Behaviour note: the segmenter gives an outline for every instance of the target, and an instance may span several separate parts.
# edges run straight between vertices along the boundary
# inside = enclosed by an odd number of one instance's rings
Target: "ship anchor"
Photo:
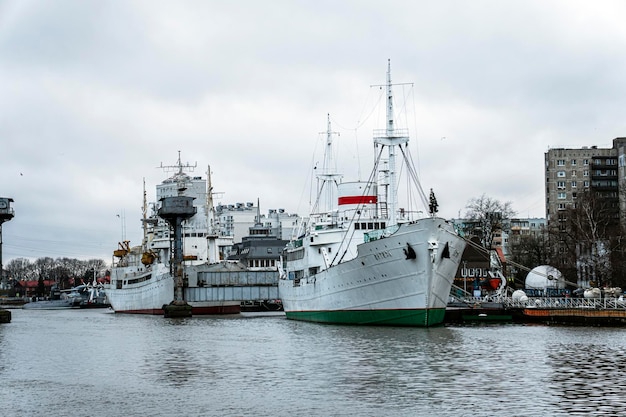
[[[416,259],[416,253],[412,247],[407,242],[407,248],[403,249],[405,255],[407,260],[412,259]]]

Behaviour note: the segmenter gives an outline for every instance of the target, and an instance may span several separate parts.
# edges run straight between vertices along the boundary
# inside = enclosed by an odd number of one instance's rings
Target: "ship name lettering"
[[[384,251],[374,254],[374,258],[377,260],[380,260],[386,258],[390,258],[392,255],[388,252],[390,251]]]

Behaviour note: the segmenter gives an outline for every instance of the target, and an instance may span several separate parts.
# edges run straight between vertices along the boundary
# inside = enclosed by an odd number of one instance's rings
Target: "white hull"
[[[368,181],[344,182],[334,166],[332,146],[332,133],[329,116],[323,168],[318,171],[318,194],[306,230],[296,239],[291,241],[285,252],[284,270],[279,283],[279,292],[287,318],[319,322],[417,326],[431,326],[443,322],[450,291],[465,245],[450,223],[435,217],[438,207],[434,192],[427,198],[420,184],[408,147],[408,129],[396,128],[390,64],[388,64],[386,88],[386,127],[374,131],[375,164]],[[406,172],[407,185],[413,189],[404,193],[402,207],[399,200],[401,172]],[[424,212],[413,206],[413,195],[420,198],[430,217],[414,220],[416,216]]]
[[[164,305],[171,303],[174,299],[174,280],[169,272],[169,268],[162,264],[155,264],[149,268],[118,267],[112,269],[111,284],[106,291],[112,309],[116,312],[152,314],[162,314]]]
[[[174,299],[174,292],[175,284],[168,267],[162,264],[156,264],[149,268],[141,268],[140,270],[130,267],[112,268],[112,283],[106,290],[107,295],[112,309],[118,313],[149,314],[164,314],[164,305],[170,304]],[[240,302],[234,301],[194,301],[188,303],[192,308],[192,314],[196,315],[209,314],[227,314],[240,312]]]
[[[358,245],[356,257],[315,274],[299,279],[282,279],[279,284],[280,295],[287,316],[291,318],[324,322],[337,322],[367,324],[433,325],[441,322],[448,301],[451,285],[466,244],[443,219],[428,218],[409,224],[404,224],[390,236]],[[407,257],[408,246],[414,250],[415,258]]]

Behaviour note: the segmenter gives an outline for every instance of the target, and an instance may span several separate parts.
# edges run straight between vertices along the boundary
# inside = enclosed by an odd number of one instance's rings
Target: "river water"
[[[121,315],[105,310],[58,310],[54,311],[12,310],[12,323],[0,324],[0,414],[10,416],[419,416],[498,416],[623,415],[626,411],[626,329],[530,325],[496,325],[448,326],[428,329],[338,326],[291,321],[278,314],[243,314],[239,316],[166,319],[162,317]]]

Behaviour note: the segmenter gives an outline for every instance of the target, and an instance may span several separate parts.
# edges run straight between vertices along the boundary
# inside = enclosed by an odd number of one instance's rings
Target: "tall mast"
[[[143,240],[142,242],[143,250],[147,250],[147,200],[145,182],[145,176],[143,179],[143,203],[142,207],[143,223]]]
[[[325,192],[326,213],[332,211],[334,206],[336,197],[335,192],[336,186],[342,176],[341,174],[337,173],[333,155],[333,135],[338,134],[337,132],[333,132],[331,128],[330,117],[328,113],[327,118],[326,145],[324,152],[324,161],[321,173],[316,176],[321,182],[319,193]],[[321,194],[317,197],[320,198]],[[334,182],[336,184],[330,184]]]
[[[214,227],[213,198],[213,189],[212,185],[210,165],[207,165],[207,173],[206,194],[207,192],[206,201],[206,209],[207,231],[207,235],[213,235],[214,231]]]
[[[389,193],[387,199],[390,216],[390,224],[397,224],[398,199],[397,194],[396,152],[396,147],[408,143],[408,129],[396,129],[394,125],[393,99],[390,60],[388,60],[387,78],[385,86],[387,94],[386,113],[387,122],[385,130],[374,130],[374,143],[383,145],[388,147],[389,179]]]

